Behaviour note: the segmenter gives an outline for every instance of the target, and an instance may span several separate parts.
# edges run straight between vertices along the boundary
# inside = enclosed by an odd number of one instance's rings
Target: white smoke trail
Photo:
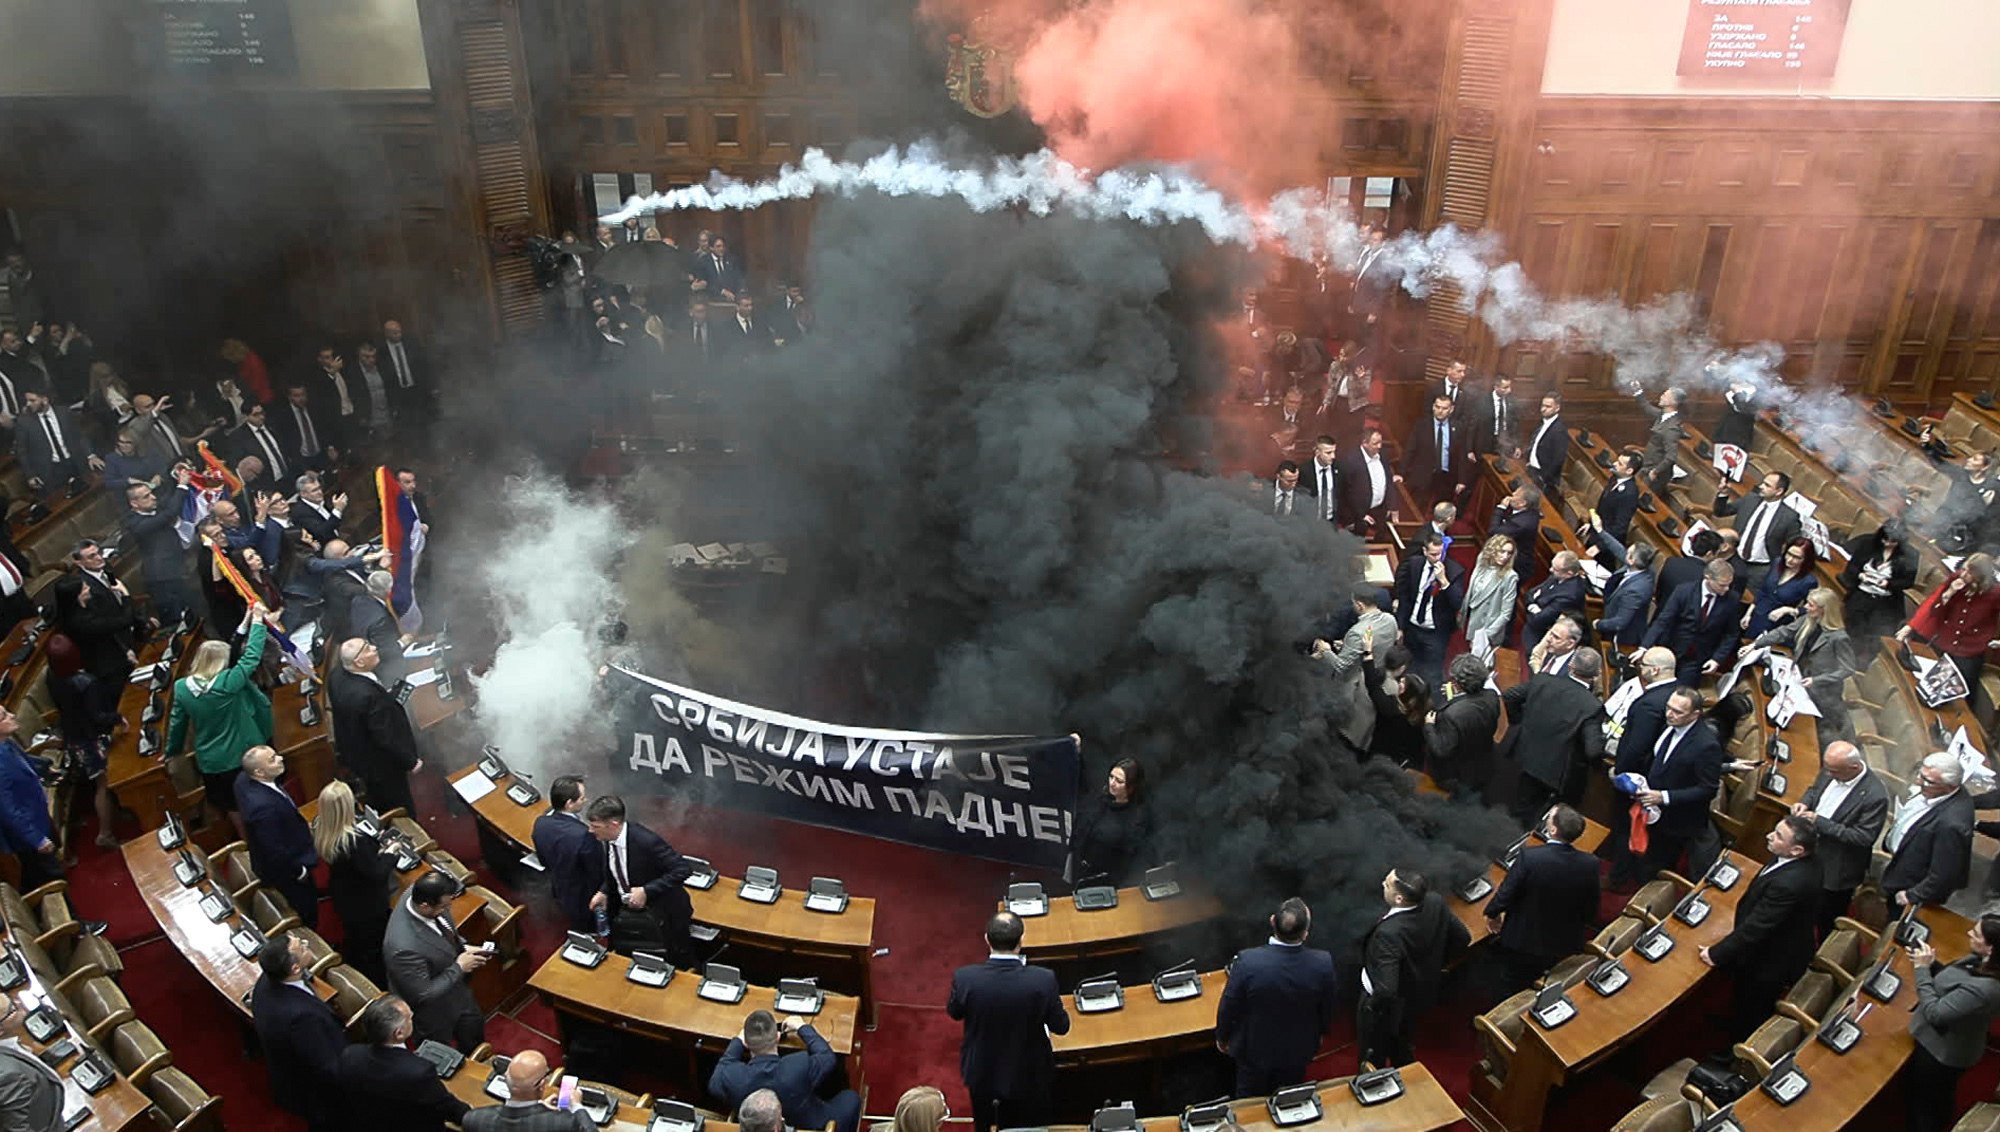
[[[674,210],[747,210],[778,201],[869,193],[959,200],[976,212],[1018,208],[1042,217],[1058,210],[1092,219],[1124,218],[1146,225],[1196,223],[1216,244],[1274,248],[1298,260],[1321,260],[1351,274],[1366,247],[1366,230],[1339,200],[1313,189],[1291,189],[1255,206],[1238,203],[1184,171],[1119,169],[1093,175],[1046,150],[1020,158],[996,158],[977,168],[951,165],[935,144],[919,143],[858,162],[839,162],[815,147],[769,180],[751,183],[717,174],[707,183],[634,198],[602,221],[616,225],[629,217]],[[1821,395],[1787,384],[1779,371],[1785,352],[1775,342],[1728,348],[1709,336],[1692,297],[1673,294],[1634,308],[1610,298],[1547,298],[1532,284],[1521,264],[1507,260],[1499,237],[1446,225],[1428,232],[1401,232],[1376,262],[1399,274],[1402,289],[1421,300],[1446,291],[1503,346],[1525,341],[1558,343],[1564,350],[1609,355],[1620,383],[1633,391],[1672,388],[1723,390],[1736,382],[1754,387],[1762,403],[1780,408],[1792,432],[1851,453],[1854,465],[1880,475],[1892,495],[1913,486],[1897,446],[1879,434],[1864,407],[1842,394]]]
[[[602,657],[597,630],[618,601],[612,563],[632,535],[609,502],[580,500],[552,479],[538,477],[508,478],[500,502],[508,519],[507,536],[484,555],[477,573],[479,589],[491,597],[502,636],[491,669],[472,678],[478,694],[473,720],[510,763],[538,774],[567,750],[588,741],[587,728],[601,714],[592,710],[596,670]]]

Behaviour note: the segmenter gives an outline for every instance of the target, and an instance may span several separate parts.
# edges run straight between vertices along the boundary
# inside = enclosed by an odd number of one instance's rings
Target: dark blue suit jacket
[[[834,1118],[816,1092],[837,1066],[837,1057],[826,1040],[809,1024],[798,1032],[806,1048],[802,1053],[769,1054],[745,1060],[746,1048],[740,1038],[732,1038],[708,1082],[709,1094],[731,1112],[754,1091],[769,1088],[779,1097],[786,1122],[799,1129],[822,1129]]]
[[[1671,594],[1643,640],[1647,647],[1662,645],[1675,651],[1678,663],[1678,673],[1683,683],[1698,683],[1699,670],[1704,663],[1712,660],[1723,667],[1733,662],[1736,647],[1740,640],[1743,605],[1738,591],[1732,590],[1718,597],[1708,618],[1702,620],[1701,609],[1706,590],[1703,582],[1683,584]]]
[[[1524,850],[1484,909],[1488,917],[1506,914],[1499,936],[1502,946],[1523,954],[1556,959],[1583,951],[1597,919],[1600,887],[1597,857],[1566,844],[1539,844]]]
[[[1718,787],[1725,757],[1715,730],[1704,720],[1697,720],[1672,750],[1666,766],[1662,767],[1657,753],[1652,757],[1646,775],[1650,788],[1667,793],[1667,801],[1657,826],[1664,831],[1690,835],[1707,822],[1710,805]]]
[[[261,975],[251,993],[251,1011],[269,1075],[271,1095],[281,1107],[314,1123],[337,1115],[340,1103],[337,1082],[340,1056],[347,1043],[342,1025],[327,1005],[313,995]]]
[[[1014,1100],[1038,1099],[1048,1092],[1053,1076],[1054,1061],[1048,1034],[1066,1034],[1071,1026],[1053,971],[1014,960],[989,958],[986,962],[956,969],[946,1009],[948,1016],[965,1024],[961,1052],[961,1076],[971,1096]]]
[[[547,811],[536,819],[533,829],[534,850],[546,869],[556,902],[575,930],[590,931],[594,925],[594,918],[589,908],[589,899],[601,886],[602,846],[592,835],[584,822],[574,817]]]
[[[1233,965],[1216,1013],[1216,1038],[1239,1064],[1263,1070],[1298,1070],[1311,1060],[1334,1017],[1338,991],[1331,954],[1319,949],[1269,944],[1240,952]]]
[[[1620,569],[1607,583],[1603,601],[1603,612],[1597,627],[1605,638],[1627,648],[1639,645],[1647,629],[1646,611],[1653,595],[1654,577],[1650,572],[1642,571],[1634,575]]]
[[[309,826],[291,799],[268,785],[253,779],[247,772],[238,776],[233,787],[238,807],[243,820],[252,865],[260,879],[271,884],[295,882],[302,871],[312,868],[318,861]]]

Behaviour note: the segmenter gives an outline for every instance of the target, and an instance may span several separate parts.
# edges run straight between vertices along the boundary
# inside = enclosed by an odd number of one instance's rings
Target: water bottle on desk
[[[600,906],[594,910],[595,924],[595,934],[600,942],[608,940],[610,933],[610,921],[606,907]]]

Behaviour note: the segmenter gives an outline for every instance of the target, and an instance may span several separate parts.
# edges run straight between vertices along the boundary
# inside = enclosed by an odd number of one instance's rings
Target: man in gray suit
[[[1888,808],[1887,792],[1879,777],[1871,774],[1863,754],[1852,742],[1838,741],[1829,745],[1823,754],[1821,772],[1791,813],[1812,822],[1818,839],[1815,853],[1821,864],[1823,890],[1817,925],[1822,939],[1832,930],[1836,919],[1846,913],[1856,889],[1867,874],[1874,847],[1883,832]]]
[[[143,574],[156,616],[164,623],[170,624],[188,610],[199,608],[199,600],[191,578],[191,555],[180,539],[178,529],[189,472],[184,466],[174,469],[175,487],[161,497],[147,484],[131,484],[126,490],[127,513],[123,525],[139,556]]]
[[[1656,493],[1663,493],[1671,481],[1679,444],[1686,436],[1681,410],[1686,394],[1681,388],[1669,388],[1661,393],[1657,400],[1659,413],[1649,428],[1648,441],[1640,459],[1641,470]],[[1644,390],[1635,390],[1634,395],[1644,403]]]
[[[457,931],[450,912],[455,883],[443,873],[431,872],[417,880],[392,912],[382,943],[390,990],[410,1004],[419,1037],[451,1044],[468,1053],[483,1041],[484,1018],[466,978],[489,960],[487,951],[467,943]]]
[[[1364,581],[1355,585],[1351,597],[1358,617],[1337,648],[1320,639],[1313,642],[1312,657],[1331,666],[1333,682],[1347,705],[1339,724],[1339,732],[1359,753],[1367,750],[1375,725],[1375,715],[1372,703],[1362,686],[1363,670],[1361,662],[1364,652],[1386,649],[1397,640],[1397,624],[1393,615],[1380,609],[1380,589]]]
[[[0,1047],[0,1132],[51,1132],[62,1127],[63,1083],[54,1071],[23,1049],[11,1047]]]
[[[539,1052],[527,1050],[514,1055],[505,1074],[509,1098],[503,1105],[474,1108],[460,1121],[463,1132],[592,1132],[596,1126],[581,1109],[556,1110],[554,1099],[542,1098],[550,1071],[546,1057]]]

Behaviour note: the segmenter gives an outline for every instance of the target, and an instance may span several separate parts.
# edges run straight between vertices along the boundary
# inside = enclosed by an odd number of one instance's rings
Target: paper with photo
[[[1961,725],[1955,732],[1946,748],[1946,753],[1953,755],[1958,761],[1962,771],[1963,781],[1969,792],[1978,793],[1991,789],[1995,781],[1995,773],[1988,765],[1984,755],[1974,746],[1966,728]]]
[[[1711,462],[1713,467],[1726,478],[1733,482],[1741,482],[1748,460],[1748,453],[1740,447],[1732,444],[1714,444],[1712,451]]]
[[[1791,507],[1804,519],[1810,519],[1816,511],[1818,504],[1797,491],[1793,491],[1781,501]]]
[[[1760,646],[1745,651],[1718,685],[1716,696],[1717,700],[1727,697],[1734,688],[1744,669],[1770,655],[1770,647]]]

